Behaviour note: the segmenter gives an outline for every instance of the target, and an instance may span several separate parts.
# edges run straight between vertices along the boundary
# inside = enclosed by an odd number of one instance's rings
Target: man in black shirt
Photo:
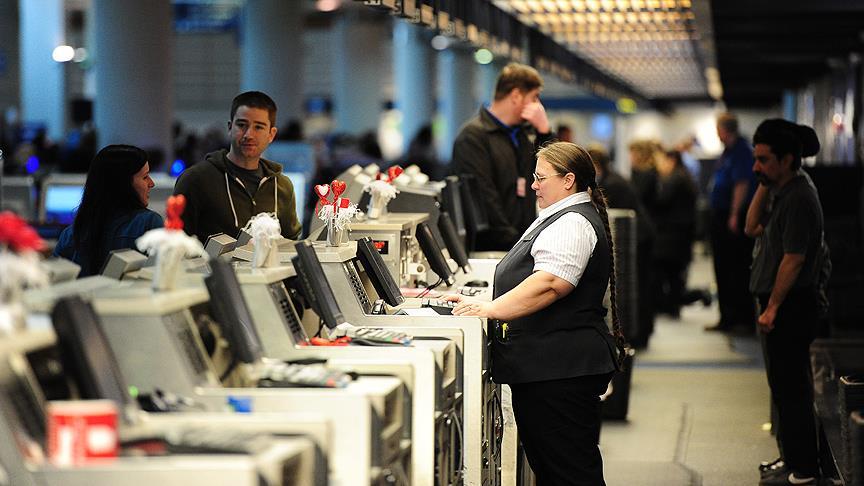
[[[800,168],[802,157],[815,155],[819,149],[819,141],[812,128],[779,119],[762,121],[754,136],[754,172],[760,184],[754,195],[746,216],[745,233],[756,240],[749,290],[757,297],[760,306],[758,324],[764,336],[766,352],[766,370],[771,393],[779,415],[778,444],[786,467],[764,476],[760,485],[815,484],[818,471],[817,437],[813,412],[813,392],[809,353],[820,308],[819,295],[819,275],[827,257],[823,251],[823,214],[816,190],[809,178]]]
[[[513,63],[504,68],[497,79],[494,99],[490,106],[482,108],[479,113],[462,127],[454,143],[451,172],[456,175],[471,175],[478,182],[473,187],[480,192],[476,196],[483,205],[488,216],[489,229],[478,235],[474,250],[509,250],[536,217],[536,197],[530,187],[536,162],[535,155],[537,148],[552,138],[545,110],[538,98],[544,82],[538,72],[529,66]]]

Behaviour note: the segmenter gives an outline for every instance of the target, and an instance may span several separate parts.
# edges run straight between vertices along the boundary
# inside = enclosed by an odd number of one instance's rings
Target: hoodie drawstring
[[[274,178],[274,215],[278,220],[278,177],[274,175],[273,180]]]
[[[239,223],[236,212],[232,197],[230,193],[230,189],[228,176],[227,172],[224,174],[226,186],[226,190],[233,215],[234,219],[235,227],[239,228]]]

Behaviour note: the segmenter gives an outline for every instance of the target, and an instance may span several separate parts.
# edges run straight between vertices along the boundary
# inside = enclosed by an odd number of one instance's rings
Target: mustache
[[[759,171],[754,171],[755,177],[760,184],[765,185],[769,185],[771,181],[768,179],[766,175]]]

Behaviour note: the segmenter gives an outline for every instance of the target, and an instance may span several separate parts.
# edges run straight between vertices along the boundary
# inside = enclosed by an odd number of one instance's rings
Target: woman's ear
[[[565,189],[569,190],[575,187],[576,186],[575,175],[572,173],[568,173],[564,175],[565,185]]]

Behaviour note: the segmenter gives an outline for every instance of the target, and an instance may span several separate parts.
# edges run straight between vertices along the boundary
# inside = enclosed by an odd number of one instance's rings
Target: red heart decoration
[[[330,187],[334,195],[334,199],[338,199],[345,190],[347,186],[345,182],[339,180],[335,180],[331,182]]]
[[[330,186],[326,184],[315,185],[315,190],[319,197],[323,199],[324,198],[329,194],[330,190]]]
[[[393,181],[394,180],[398,177],[404,172],[402,168],[399,166],[393,166],[389,168],[388,169],[388,175],[389,181]]]

